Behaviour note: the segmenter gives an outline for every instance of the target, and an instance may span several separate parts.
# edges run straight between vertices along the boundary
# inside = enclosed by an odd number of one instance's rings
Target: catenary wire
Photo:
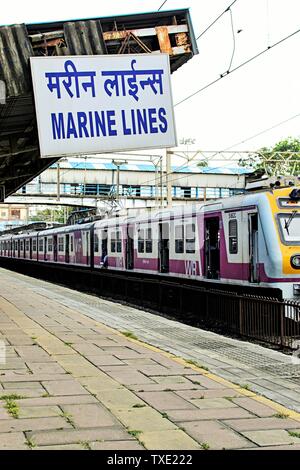
[[[239,0],[234,0],[217,18],[207,27],[205,29],[196,39],[197,41],[213,26],[225,13],[231,9],[231,7]]]
[[[175,104],[174,107],[179,105],[183,103],[198,94],[207,89],[224,78],[248,64],[273,48],[281,44],[295,35],[300,32],[300,28],[295,31],[287,36],[274,43],[261,51],[238,65],[230,71],[229,70],[218,77],[201,88],[197,90],[180,101]]]
[[[157,11],[161,11],[159,10],[166,4],[168,0],[165,0],[160,6]]]

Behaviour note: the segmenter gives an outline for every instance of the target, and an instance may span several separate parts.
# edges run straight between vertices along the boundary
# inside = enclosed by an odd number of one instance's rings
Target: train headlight
[[[291,260],[291,263],[292,267],[296,269],[300,269],[300,254],[298,254],[293,256],[292,255],[290,262]]]

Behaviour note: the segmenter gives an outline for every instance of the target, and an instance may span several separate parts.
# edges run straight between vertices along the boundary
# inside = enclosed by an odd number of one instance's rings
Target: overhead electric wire
[[[213,26],[225,13],[231,9],[231,7],[239,0],[234,0],[217,18],[201,33],[200,34],[196,39],[197,41]]]
[[[299,113],[295,115],[294,115],[267,128],[247,138],[232,145],[213,154],[212,156],[215,156],[220,153],[225,152],[241,144],[249,141],[271,130],[292,120],[298,117],[300,117],[300,113]],[[187,168],[189,163],[190,162],[187,162],[177,167],[175,172],[173,171],[172,171],[168,173],[164,172],[163,175],[164,178],[169,175],[173,175],[186,166]],[[186,174],[172,179],[171,181],[173,182],[177,181],[186,177]],[[152,180],[148,180],[141,183],[141,187],[144,183],[149,183],[154,181],[157,179],[150,179]]]
[[[300,32],[300,27],[299,29],[288,35],[264,49],[250,58],[245,61],[241,63],[230,71],[230,70],[222,74],[217,78],[183,99],[175,104],[174,107],[179,105],[205,90],[219,81],[223,78],[226,77],[256,59],[273,48],[279,45],[285,41],[289,39],[295,35]]]
[[[229,72],[231,68],[235,52],[236,46],[235,34],[234,30],[233,17],[231,9],[230,10],[231,27],[232,31],[233,45],[233,49],[231,58],[229,66],[227,70]]]
[[[299,113],[295,115],[294,115],[289,118],[279,122],[270,127],[263,130],[249,137],[230,146],[223,150],[221,151],[226,151],[231,149],[239,145],[249,141],[269,131],[294,119],[298,117],[300,117],[300,113]]]
[[[166,4],[168,0],[165,0],[160,6],[157,11],[161,11],[159,10]]]

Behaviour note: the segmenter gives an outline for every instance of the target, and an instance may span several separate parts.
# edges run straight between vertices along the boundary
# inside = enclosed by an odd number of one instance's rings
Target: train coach
[[[52,228],[35,232],[24,232],[17,235],[7,234],[0,235],[0,257],[20,259],[36,263],[52,263],[97,270],[107,268],[111,270],[128,271],[198,280],[231,287],[238,286],[266,287],[281,290],[283,299],[300,299],[300,187],[288,187],[237,196],[222,200],[143,213],[137,217],[116,217],[99,220],[85,224],[70,225]]]

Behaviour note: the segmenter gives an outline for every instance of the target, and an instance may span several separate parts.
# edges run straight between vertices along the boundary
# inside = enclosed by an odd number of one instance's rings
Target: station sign
[[[46,157],[102,153],[129,150],[172,147],[177,145],[171,89],[169,58],[169,54],[141,54],[133,55],[120,55],[70,56],[48,57],[30,57],[41,157]]]

